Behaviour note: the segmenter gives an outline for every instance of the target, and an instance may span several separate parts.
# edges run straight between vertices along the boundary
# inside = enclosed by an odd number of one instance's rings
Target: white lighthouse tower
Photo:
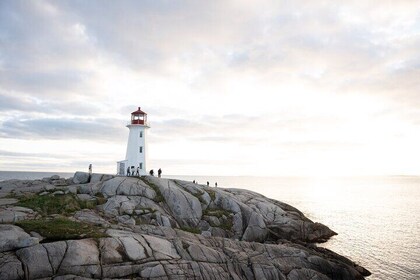
[[[149,128],[147,120],[147,115],[139,106],[137,110],[131,113],[131,121],[126,125],[129,129],[129,135],[128,140],[125,160],[117,162],[117,175],[126,175],[128,172],[136,174],[138,167],[139,169],[139,175],[147,175],[146,167],[148,150],[147,147],[147,129]]]

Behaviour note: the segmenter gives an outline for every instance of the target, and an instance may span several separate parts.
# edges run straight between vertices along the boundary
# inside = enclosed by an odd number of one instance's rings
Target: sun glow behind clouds
[[[79,4],[44,1],[23,5],[5,1],[0,10],[0,169],[72,171],[85,168],[91,162],[103,172],[115,172],[115,162],[124,158],[129,114],[139,105],[150,115],[150,168],[163,168],[173,174],[244,175],[345,175],[419,174],[420,168],[415,159],[420,157],[418,146],[420,140],[419,81],[419,4],[411,1],[399,1],[391,6],[382,2],[350,3],[299,1],[279,4],[275,1],[249,1],[191,3],[140,2],[106,3],[91,1]]]

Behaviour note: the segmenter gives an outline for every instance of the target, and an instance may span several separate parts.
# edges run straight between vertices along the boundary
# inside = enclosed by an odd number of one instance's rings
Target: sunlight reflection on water
[[[216,180],[219,186],[244,188],[258,192],[266,196],[285,202],[301,210],[308,218],[326,225],[339,234],[321,245],[349,258],[371,271],[372,275],[368,279],[420,279],[420,247],[419,243],[420,229],[420,177],[369,177],[347,178],[309,178],[287,177],[272,178],[256,177],[183,177],[178,178],[189,180],[198,180],[201,184],[209,180],[213,186]]]

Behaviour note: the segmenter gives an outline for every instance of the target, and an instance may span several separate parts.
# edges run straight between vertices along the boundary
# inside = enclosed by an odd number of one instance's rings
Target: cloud
[[[26,139],[89,139],[93,141],[104,142],[102,141],[118,142],[123,141],[124,129],[120,122],[113,119],[100,119],[98,118],[94,120],[78,119],[67,119],[63,118],[57,119],[48,118],[36,119],[19,119],[18,117],[13,119],[4,121],[1,125],[0,136],[5,138]]]
[[[79,115],[96,116],[104,110],[100,103],[92,103],[82,99],[76,100],[61,100],[61,98],[53,99],[48,99],[40,98],[35,95],[23,94],[19,92],[13,92],[11,95],[0,91],[0,112],[4,114],[9,114],[12,116],[16,114],[24,116],[27,118],[35,117],[37,118],[40,113],[61,116],[77,116]]]
[[[265,154],[285,154],[285,150],[345,150],[369,146],[371,139],[392,135],[411,135],[420,118],[419,72],[420,68],[419,5],[416,1],[399,1],[391,6],[379,1],[338,3],[334,1],[318,2],[301,0],[285,2],[264,0],[260,1],[135,1],[113,2],[91,1],[1,1],[0,6],[0,138],[15,139],[81,139],[91,142],[125,143],[125,121],[138,105],[145,107],[151,123],[150,140],[158,145],[169,144],[175,139],[183,139],[191,145],[233,145],[247,149],[249,145],[267,147]],[[174,158],[185,156],[173,149],[168,150]]]
[[[127,1],[123,3],[108,3],[104,5],[96,1],[54,2],[43,1],[24,5],[18,1],[4,3],[2,11],[3,25],[3,67],[2,83],[5,88],[50,95],[58,94],[62,97],[80,95],[87,91],[96,96],[94,81],[102,76],[99,70],[103,63],[111,63],[139,74],[149,74],[180,80],[199,90],[193,94],[201,94],[200,89],[223,87],[229,79],[241,78],[241,73],[263,77],[268,75],[269,81],[281,83],[293,80],[302,81],[327,89],[352,91],[379,85],[381,80],[405,80],[407,75],[398,75],[395,71],[401,73],[401,69],[394,69],[394,73],[384,72],[384,64],[395,64],[395,57],[406,56],[401,65],[414,74],[408,79],[412,82],[419,64],[412,63],[412,55],[406,53],[408,40],[411,44],[410,48],[417,49],[420,42],[411,42],[415,36],[417,13],[409,11],[414,5],[406,1],[399,2],[391,11],[381,7],[379,15],[376,3],[364,5],[344,3],[338,6],[301,1],[279,4],[272,0],[261,3],[222,3],[215,1],[197,4],[192,1],[164,3],[159,1],[149,2]],[[416,84],[404,82],[403,86],[416,88]],[[225,94],[221,91],[212,90],[213,94]],[[395,41],[400,45],[397,49]]]
[[[59,156],[56,154],[36,153],[31,153],[17,152],[13,152],[5,150],[0,150],[0,155],[6,157],[28,158],[36,158],[40,157],[49,158],[53,158]]]

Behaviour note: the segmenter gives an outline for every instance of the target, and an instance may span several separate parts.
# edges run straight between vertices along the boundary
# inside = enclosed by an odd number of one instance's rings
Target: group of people
[[[140,172],[140,168],[138,166],[134,172],[135,169],[134,166],[130,166],[132,167],[127,167],[127,176],[139,176]],[[159,168],[158,171],[158,177],[161,178],[162,172],[161,168]],[[89,164],[89,174],[92,174],[92,164]],[[152,168],[149,172],[150,176],[154,176],[154,171]],[[198,184],[198,181],[194,180],[193,181],[194,184]],[[218,187],[218,185],[216,181],[215,183],[215,187]],[[208,188],[210,184],[208,180],[207,183]]]
[[[127,167],[127,176],[139,176],[139,175],[140,170],[138,166],[135,170],[134,166],[131,166],[131,170],[130,172],[130,167]]]
[[[215,187],[217,187],[218,186],[216,181],[215,183]],[[207,181],[207,185],[209,188],[209,181]]]
[[[134,166],[131,166],[131,169],[129,165],[129,167],[127,167],[127,176],[140,176],[140,167],[137,167],[135,174],[134,171]],[[162,175],[162,169],[159,168],[158,173],[159,179]],[[154,176],[154,172],[152,168],[149,172],[150,176]]]
[[[134,166],[131,166],[131,170],[130,172],[130,167],[127,167],[127,176],[139,176],[140,172],[140,168],[138,167],[136,168],[136,172],[134,172]],[[158,173],[158,177],[160,178],[162,173],[161,167],[160,169],[159,167]],[[150,175],[153,176],[154,176],[154,171],[152,168],[149,172]]]
[[[194,184],[198,184],[198,181],[194,180],[193,181]],[[218,185],[216,181],[215,183],[215,187],[218,187]],[[208,188],[210,184],[208,180],[207,183]]]
[[[134,166],[128,167],[127,166],[127,171],[126,175],[129,176],[139,176],[140,174],[140,169],[138,166],[135,170]],[[90,175],[92,174],[92,164],[89,164],[88,170]],[[160,178],[162,173],[161,167],[160,169],[159,167],[158,173],[158,177]],[[153,176],[154,176],[154,172],[152,168],[149,172],[150,175]],[[217,187],[217,182],[216,185]]]
[[[160,178],[162,173],[161,167],[160,169],[159,167],[158,174],[159,179]],[[153,176],[154,176],[154,171],[152,168],[149,172],[150,175]]]

